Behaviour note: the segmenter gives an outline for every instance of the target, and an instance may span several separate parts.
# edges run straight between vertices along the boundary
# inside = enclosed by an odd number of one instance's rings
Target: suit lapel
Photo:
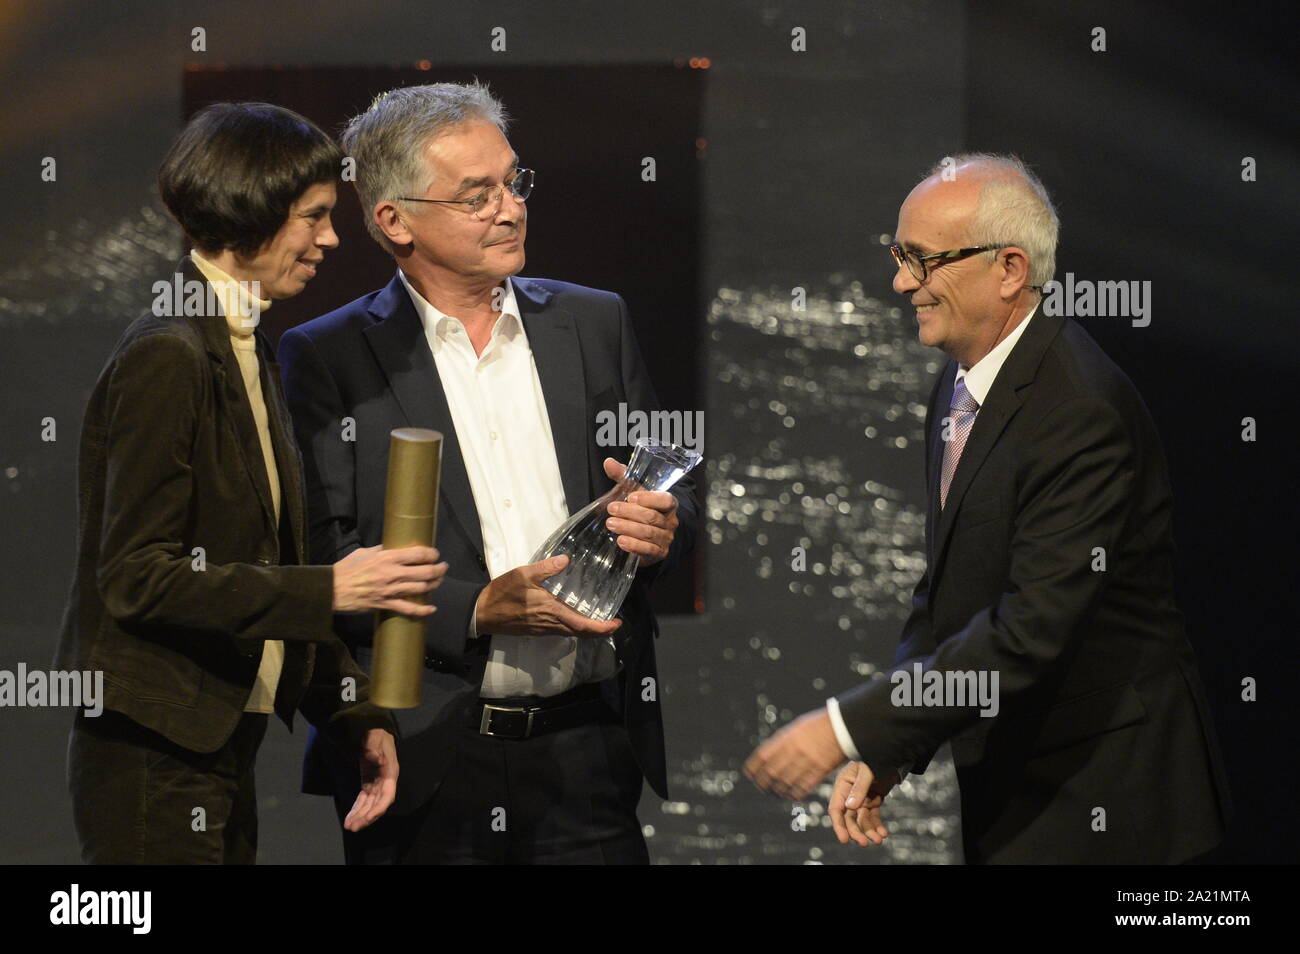
[[[941,376],[930,421],[930,443],[926,484],[928,499],[926,531],[927,566],[934,567],[936,563],[936,533],[940,508],[939,486],[945,443],[942,439],[943,422],[949,411],[957,366],[956,362],[950,360]]]
[[[230,334],[226,318],[219,308],[211,315],[186,316],[197,328],[213,364],[216,386],[236,436],[242,466],[255,487],[269,529],[272,534],[278,531],[260,439],[252,413],[251,403],[244,384],[242,372],[230,341]],[[181,262],[182,276],[186,282],[195,281],[203,283],[206,292],[207,281],[187,255]]]
[[[530,279],[514,279],[512,284],[544,397],[557,459],[569,512],[575,513],[590,502],[592,496],[588,450],[591,428],[585,420],[586,390],[582,356],[575,322],[571,314],[549,303],[552,293]]]
[[[443,443],[440,479],[440,496],[448,514],[469,540],[474,550],[481,555],[483,550],[481,529],[468,476],[444,389],[416,309],[399,275],[395,276],[371,304],[370,313],[380,320],[363,331],[381,367],[408,426],[436,429],[443,434]]]
[[[936,521],[931,565],[937,578],[963,498],[1010,421],[1023,403],[1022,391],[1032,383],[1047,347],[1060,331],[1061,320],[1044,317],[1040,311],[1032,317],[1015,346],[1007,357],[978,413],[949,488],[946,505],[941,510]],[[941,393],[939,424],[949,414],[956,369],[955,363],[950,363],[951,378]],[[939,465],[932,469],[933,507],[938,508],[938,493],[944,444],[940,439],[938,446]]]
[[[288,520],[293,553],[286,554],[281,547],[280,564],[305,564],[307,551],[305,493],[302,481],[302,461],[293,432],[282,387],[279,367],[265,333],[259,328],[256,332],[269,430],[276,460],[279,481],[282,517]],[[276,713],[292,732],[294,714],[310,683],[314,669],[316,650],[315,644],[288,640],[284,645],[284,661],[273,704]],[[277,539],[284,539],[277,526]]]
[[[277,463],[277,471],[281,487],[281,509],[288,517],[294,545],[294,557],[299,564],[304,561],[306,548],[305,531],[305,514],[301,479],[300,456],[287,419],[287,406],[282,389],[279,365],[274,361],[269,343],[259,328],[257,333],[264,399],[267,405],[267,416],[271,439]]]
[[[947,502],[940,512],[937,522],[935,547],[936,567],[942,561],[956,517],[967,489],[1020,404],[1020,399],[1013,393],[1007,393],[997,388],[996,383],[979,411],[963,451],[947,495]],[[937,474],[935,504],[939,504],[937,488],[939,478]]]

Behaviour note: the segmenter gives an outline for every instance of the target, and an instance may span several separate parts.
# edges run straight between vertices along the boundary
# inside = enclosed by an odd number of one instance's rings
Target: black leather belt
[[[478,730],[479,734],[508,739],[523,739],[591,723],[615,721],[616,715],[601,697],[597,684],[586,684],[552,697],[521,697],[509,699],[481,699],[471,710],[470,727]]]

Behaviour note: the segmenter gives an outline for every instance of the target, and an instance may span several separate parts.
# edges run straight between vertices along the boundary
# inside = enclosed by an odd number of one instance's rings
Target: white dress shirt
[[[981,409],[1003,365],[1037,310],[1037,303],[1020,323],[985,356],[969,369],[959,365],[954,382],[964,380],[967,389]],[[833,697],[827,700],[827,710],[838,742],[845,756],[850,760],[859,761],[860,756],[844,722],[837,699]],[[910,766],[899,767],[899,777],[906,774]],[[880,775],[881,767],[871,766],[873,772]]]
[[[511,283],[507,277],[501,311],[481,355],[476,354],[464,325],[427,302],[399,269],[399,274],[417,310],[445,393],[478,513],[488,571],[492,579],[529,562],[534,552],[569,515],[544,396]],[[481,635],[492,640],[480,695],[491,698],[556,695],[578,685],[607,678],[616,672],[614,650],[610,640],[561,636]]]

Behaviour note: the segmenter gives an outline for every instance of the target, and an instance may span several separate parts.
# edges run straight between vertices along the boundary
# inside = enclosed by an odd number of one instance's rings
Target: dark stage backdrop
[[[1150,281],[1151,323],[1141,327],[1121,318],[1079,319],[1135,383],[1157,422],[1170,467],[1175,503],[1178,597],[1219,727],[1237,809],[1231,835],[1218,860],[1294,862],[1300,857],[1300,838],[1280,807],[1296,799],[1298,731],[1300,594],[1296,585],[1297,508],[1292,488],[1296,465],[1290,405],[1300,364],[1300,335],[1296,327],[1297,267],[1291,251],[1300,210],[1300,124],[1290,104],[1300,100],[1300,81],[1294,68],[1298,27],[1294,4],[1260,3],[1198,21],[1180,5],[1152,6],[1118,2],[1061,5],[1047,26],[1034,2],[993,4],[969,22],[966,143],[973,149],[1016,150],[1035,163],[1058,202],[1063,226],[1057,278]],[[1106,51],[1092,51],[1091,34],[1099,24],[1106,28]],[[1242,699],[1247,678],[1258,683],[1257,701]],[[1256,422],[1257,440],[1242,440],[1246,417]],[[1255,161],[1254,181],[1243,180],[1243,160]],[[1017,107],[1007,109],[1008,91],[1015,91]]]
[[[666,405],[695,400],[707,412],[704,613],[668,617],[659,646],[673,799],[643,798],[640,814],[658,863],[947,863],[961,860],[955,776],[946,758],[889,796],[890,839],[880,851],[838,846],[825,824],[825,788],[792,817],[789,805],[759,796],[738,772],[750,749],[786,720],[888,663],[922,562],[922,406],[943,357],[918,345],[885,252],[902,198],[930,164],[967,146],[1020,152],[1059,197],[1064,224],[1059,270],[1098,280],[1151,279],[1155,312],[1148,328],[1086,324],[1144,392],[1165,441],[1177,492],[1182,598],[1229,760],[1239,814],[1226,854],[1231,860],[1294,859],[1294,557],[1286,408],[1296,368],[1289,224],[1296,221],[1294,83],[1282,57],[1295,34],[1279,3],[1253,7],[1229,26],[1168,6],[1101,3],[1076,16],[1062,5],[663,0],[658,4],[538,3],[293,3],[180,1],[172,4],[20,3],[1,27],[0,88],[21,92],[1,102],[0,180],[7,185],[0,241],[0,329],[5,334],[0,417],[0,669],[48,664],[73,562],[76,439],[88,391],[119,332],[147,304],[154,273],[172,263],[180,242],[151,189],[157,163],[202,84],[257,76],[280,100],[332,125],[395,76],[426,82],[478,74],[499,89],[517,118],[511,141],[539,171],[526,272],[616,289],[627,296]],[[62,774],[68,711],[0,711],[0,862],[72,862],[77,851]],[[296,792],[301,738],[273,725],[258,763],[263,862],[339,862],[341,853],[331,806]],[[356,230],[303,297],[267,314],[274,329],[332,308],[388,278],[383,256]],[[663,350],[659,326],[694,330],[702,387],[680,351]],[[660,151],[658,183],[639,180],[646,139]],[[585,208],[568,187],[587,168],[593,193]],[[1246,415],[1259,420],[1259,441],[1233,442]],[[1258,158],[1258,182],[1240,182],[1241,157]],[[39,181],[44,156],[58,157],[58,183]],[[1259,703],[1241,702],[1240,682],[1260,679]],[[1108,27],[1108,52],[1092,53],[1090,30]],[[39,440],[44,417],[58,421],[58,441]],[[207,53],[190,50],[191,30],[206,28]],[[508,52],[491,51],[494,27],[508,31]],[[805,548],[806,569],[791,567],[793,548]]]

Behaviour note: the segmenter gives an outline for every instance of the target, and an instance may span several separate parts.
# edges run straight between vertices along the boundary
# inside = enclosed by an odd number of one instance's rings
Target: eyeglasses
[[[526,201],[533,189],[535,174],[534,169],[515,169],[515,175],[504,186],[500,185],[489,186],[468,200],[443,200],[408,197],[396,197],[404,201],[445,204],[460,204],[468,206],[471,216],[478,220],[495,215],[500,210],[506,189],[520,202]]]
[[[922,255],[914,251],[907,251],[896,243],[889,246],[890,252],[897,266],[906,266],[909,272],[918,282],[923,283],[927,280],[931,267],[929,263],[934,261],[938,265],[951,261],[958,260],[983,251],[995,250],[1008,247],[1004,245],[991,245],[970,247]]]

